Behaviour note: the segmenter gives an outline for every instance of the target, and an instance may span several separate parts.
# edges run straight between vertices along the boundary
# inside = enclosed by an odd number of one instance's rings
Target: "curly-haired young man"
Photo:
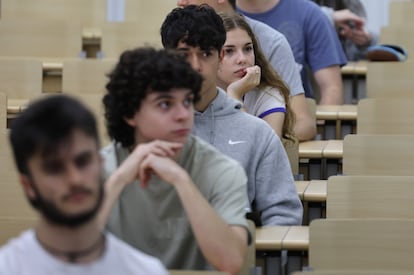
[[[109,134],[116,141],[102,150],[105,161],[106,176],[110,178],[107,185],[108,200],[102,213],[102,222],[109,215],[107,226],[110,231],[128,243],[151,255],[158,257],[170,269],[205,269],[211,267],[233,274],[237,273],[243,264],[247,243],[247,223],[244,217],[247,204],[246,185],[246,177],[242,167],[233,160],[223,155],[206,143],[191,135],[193,123],[193,105],[199,97],[202,78],[180,56],[164,50],[157,51],[148,47],[124,52],[115,68],[109,76],[108,91],[104,98],[105,112]]]

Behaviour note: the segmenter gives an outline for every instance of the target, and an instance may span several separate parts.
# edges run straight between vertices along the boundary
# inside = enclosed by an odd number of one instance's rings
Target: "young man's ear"
[[[33,188],[33,182],[29,176],[22,174],[20,174],[19,177],[20,183],[26,195],[29,199],[34,199],[36,198],[36,194]]]
[[[223,59],[224,55],[224,49],[222,49],[218,52],[219,58],[219,62],[221,63]]]
[[[129,118],[125,117],[124,116],[124,121],[130,126],[134,128],[136,127],[136,122],[134,118],[134,117]]]

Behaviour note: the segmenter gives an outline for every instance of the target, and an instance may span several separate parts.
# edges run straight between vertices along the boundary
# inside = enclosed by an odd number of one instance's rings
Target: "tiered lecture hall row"
[[[409,164],[414,160],[414,120],[411,120],[414,101],[412,94],[414,63],[409,59],[404,63],[350,63],[342,69],[345,86],[345,106],[317,106],[313,100],[308,101],[318,119],[325,122],[319,126],[318,140],[301,143],[289,151],[293,173],[298,179],[296,187],[305,209],[303,226],[285,226],[256,228],[254,248],[257,254],[257,263],[250,254],[249,266],[258,265],[265,274],[290,274],[307,266],[315,269],[314,274],[382,274],[371,269],[388,269],[387,274],[404,274],[414,269],[410,256],[413,224],[410,205],[414,190],[414,173]],[[7,141],[7,126],[31,99],[59,92],[69,93],[88,103],[99,119],[100,134],[106,137],[103,125],[101,99],[106,80],[105,75],[115,63],[120,53],[125,49],[147,44],[160,47],[159,27],[166,14],[175,6],[175,1],[169,0],[146,1],[126,0],[126,22],[106,22],[106,0],[38,0],[34,1],[2,0],[0,30],[2,36],[0,64],[0,172],[2,191],[0,220],[1,226],[0,243],[34,223],[35,216],[17,183],[17,175]],[[414,3],[393,3],[390,7],[390,25],[381,33],[381,42],[403,45],[411,53],[409,37],[414,37],[411,30],[393,31],[403,23]],[[288,260],[286,265],[282,265],[282,250],[287,250]],[[67,18],[79,18],[79,24],[67,24]],[[392,222],[383,219],[397,219]]]

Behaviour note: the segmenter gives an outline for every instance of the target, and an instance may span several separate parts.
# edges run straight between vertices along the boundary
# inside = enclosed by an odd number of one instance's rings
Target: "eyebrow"
[[[173,96],[168,93],[170,92],[153,92],[153,93],[158,95],[150,101],[155,102],[159,100],[166,99],[170,99],[174,98]],[[181,88],[183,89],[187,89],[189,90],[187,94],[186,92],[186,96],[194,95],[193,94],[193,92],[188,88]],[[172,87],[171,89],[178,88],[176,87]]]
[[[227,44],[223,45],[223,47],[229,48],[230,47],[236,47],[236,45],[231,44],[225,45]],[[253,45],[253,42],[248,42],[244,44],[245,45],[242,46]]]

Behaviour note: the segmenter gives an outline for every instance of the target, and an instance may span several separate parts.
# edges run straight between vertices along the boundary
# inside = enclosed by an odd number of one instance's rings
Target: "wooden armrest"
[[[304,192],[304,199],[305,201],[314,202],[325,202],[327,199],[327,180],[311,180],[308,185],[305,191]]]
[[[282,242],[282,249],[285,250],[294,250],[307,251],[309,247],[309,227],[307,226],[291,226],[289,229]]]
[[[304,193],[308,186],[310,182],[311,181],[295,181],[295,185],[298,195],[301,200],[303,200],[304,197]]]
[[[349,104],[347,105],[343,105],[339,106],[338,113],[338,119],[341,120],[357,120],[357,113],[358,106],[356,105]]]
[[[343,155],[343,140],[329,140],[323,150],[322,156],[325,158],[336,159],[342,159]]]
[[[29,102],[29,99],[12,99],[8,98],[7,101],[7,113],[10,114],[15,114],[19,113],[24,110]]]
[[[289,229],[289,226],[262,226],[264,227],[260,227],[256,228],[256,240],[255,244],[257,250],[281,250],[282,248],[282,242]]]
[[[328,141],[324,140],[313,140],[311,141],[300,142],[299,145],[299,158],[322,158],[324,149],[328,143]]]
[[[338,116],[338,112],[339,108],[341,105],[317,105],[316,112],[316,119],[319,120],[336,120]]]

